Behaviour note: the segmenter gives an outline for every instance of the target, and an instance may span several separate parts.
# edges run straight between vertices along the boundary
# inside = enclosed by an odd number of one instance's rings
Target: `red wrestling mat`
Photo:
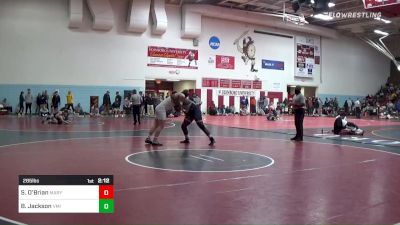
[[[329,224],[393,224],[400,221],[400,176],[400,155],[368,149],[341,145],[312,143],[306,142],[300,143],[281,140],[245,138],[216,137],[217,145],[209,150],[207,137],[192,138],[191,145],[178,144],[181,137],[163,137],[159,140],[165,144],[160,148],[144,145],[144,137],[131,137],[89,138],[48,141],[0,147],[0,174],[3,182],[0,186],[0,215],[18,221],[29,224]],[[19,214],[17,207],[18,174],[114,174],[115,204],[115,214]],[[270,166],[248,171],[236,172],[179,172],[149,168],[128,163],[125,158],[139,152],[154,165],[165,167],[172,161],[189,169],[193,167],[200,168],[224,166],[230,164],[251,166],[255,161],[239,160],[224,152],[245,152],[269,157],[275,162]],[[208,160],[203,160],[198,153],[201,149],[207,152]],[[171,158],[166,153],[179,152]],[[241,118],[255,120],[256,116]]]

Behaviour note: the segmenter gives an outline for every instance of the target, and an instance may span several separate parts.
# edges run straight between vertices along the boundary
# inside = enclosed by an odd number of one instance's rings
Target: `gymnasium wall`
[[[149,28],[142,34],[126,33],[127,0],[114,0],[110,1],[114,14],[114,28],[109,31],[95,31],[91,29],[91,18],[88,9],[84,6],[84,25],[80,29],[68,29],[68,0],[1,0],[0,8],[0,98],[7,97],[14,107],[17,103],[19,92],[30,87],[35,94],[45,88],[51,93],[56,89],[62,90],[61,99],[65,102],[64,90],[72,89],[75,96],[75,103],[80,102],[85,110],[89,110],[89,95],[97,95],[101,97],[107,89],[111,91],[112,99],[116,89],[120,91],[133,89],[144,90],[145,78],[156,78],[190,80],[196,80],[196,87],[201,89],[201,77],[210,77],[252,80],[256,77],[263,81],[263,90],[282,91],[286,97],[286,85],[317,86],[317,95],[339,95],[359,96],[375,92],[386,80],[389,75],[389,60],[360,41],[345,37],[334,39],[321,38],[321,75],[310,79],[294,79],[295,49],[294,39],[253,33],[254,29],[293,36],[300,34],[298,33],[205,17],[202,20],[202,30],[198,46],[193,46],[192,39],[180,39],[181,20],[180,9],[175,6],[167,6],[168,29],[162,36],[152,35]],[[165,47],[195,49],[199,51],[198,69],[180,69],[177,74],[175,68],[147,67],[147,49],[149,45]],[[257,73],[250,72],[250,62],[245,65],[233,42],[241,34],[247,30],[254,39],[256,47],[256,65]],[[235,70],[216,69],[214,64],[208,62],[210,57],[216,55],[235,56]],[[285,61],[285,70],[267,70],[261,68],[261,59]],[[211,49],[208,42],[211,36],[218,36],[222,44],[218,50]],[[317,37],[300,33],[301,36]],[[214,96],[217,105],[218,96]]]

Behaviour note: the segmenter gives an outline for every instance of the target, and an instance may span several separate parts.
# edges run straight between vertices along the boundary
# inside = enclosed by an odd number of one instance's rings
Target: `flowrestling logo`
[[[333,18],[347,19],[345,18],[352,19],[357,19],[361,18],[368,19],[381,18],[382,14],[381,12],[329,12],[325,14],[323,14]]]

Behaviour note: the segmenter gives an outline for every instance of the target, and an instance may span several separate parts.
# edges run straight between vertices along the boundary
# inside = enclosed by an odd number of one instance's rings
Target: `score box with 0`
[[[19,212],[22,213],[114,213],[114,198],[113,175],[107,175],[103,176],[95,175],[21,175],[19,178]]]

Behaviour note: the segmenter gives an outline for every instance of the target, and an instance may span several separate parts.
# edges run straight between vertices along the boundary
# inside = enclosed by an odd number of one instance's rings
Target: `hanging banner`
[[[320,70],[319,71],[320,57],[320,39],[297,36],[296,39],[296,61],[295,76],[298,77],[312,78],[318,75]]]
[[[250,80],[242,80],[242,88],[245,89],[251,89],[252,87],[252,81]]]
[[[232,71],[235,67],[235,58],[232,56],[228,56],[216,55],[216,61],[215,59],[216,64],[216,68],[227,69],[232,69]]]
[[[226,88],[230,88],[231,86],[230,87],[231,80],[229,79],[220,79],[219,82],[220,86],[219,84],[219,87]]]
[[[245,90],[241,90],[223,89],[218,89],[217,91],[217,95],[220,96],[246,96],[250,97],[251,96],[255,96],[256,94],[256,92],[254,91]]]
[[[242,86],[242,80],[231,80],[231,87],[234,88],[241,88]]]
[[[148,66],[161,67],[183,68],[190,69],[198,69],[197,63],[198,59],[198,50],[188,49],[170,48],[154,46],[148,46]]]
[[[218,79],[216,78],[203,78],[202,81],[202,87],[218,87]]]
[[[254,83],[253,84],[252,88],[255,89],[262,89],[262,81],[256,80],[252,82]]]

